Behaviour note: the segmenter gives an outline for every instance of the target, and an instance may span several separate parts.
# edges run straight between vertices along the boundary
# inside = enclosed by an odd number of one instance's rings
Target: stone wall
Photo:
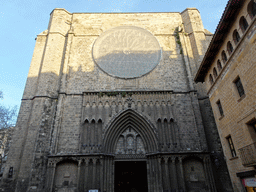
[[[216,187],[211,166],[209,149],[214,149],[220,153],[218,142],[214,143],[207,141],[207,135],[210,129],[215,129],[214,124],[204,123],[209,111],[204,108],[205,104],[198,101],[198,95],[203,95],[204,91],[194,89],[193,77],[200,61],[209,42],[208,32],[207,39],[198,10],[193,8],[180,13],[70,13],[63,9],[56,9],[52,12],[48,30],[38,35],[35,49],[23,97],[17,124],[14,133],[13,140],[15,144],[11,147],[7,168],[13,167],[13,178],[8,178],[8,171],[4,171],[2,184],[8,191],[46,191],[68,189],[72,191],[85,191],[91,188],[103,189],[103,191],[113,191],[114,175],[114,160],[139,160],[147,161],[147,177],[149,184],[149,191],[176,190],[185,190],[190,191],[201,188],[207,191],[216,191]],[[130,78],[116,77],[101,69],[94,54],[95,42],[111,30],[115,30],[120,26],[132,30],[136,27],[148,34],[139,38],[142,42],[149,36],[159,43],[161,59],[152,70],[137,77]],[[131,43],[131,50],[122,50],[124,45],[115,44],[122,52],[115,52],[110,55],[113,60],[125,54],[132,56],[131,51],[134,45],[139,56],[144,57],[140,42],[125,42]],[[135,138],[139,153],[132,140],[128,137],[129,141],[117,144],[119,140],[125,139],[125,134]],[[216,186],[219,191],[231,191],[228,187],[224,189],[223,179],[214,178],[223,185]],[[120,37],[114,32],[110,38],[126,38],[126,34]],[[200,177],[197,172],[205,171]],[[176,172],[178,178],[172,179]],[[103,50],[108,45],[102,45]],[[137,70],[142,70],[139,64]]]

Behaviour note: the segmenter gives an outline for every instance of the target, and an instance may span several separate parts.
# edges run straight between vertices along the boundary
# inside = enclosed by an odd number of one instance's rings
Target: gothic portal
[[[202,192],[231,191],[230,184],[215,124],[203,84],[194,85],[193,78],[212,36],[203,26],[197,9],[191,8],[179,13],[71,13],[63,9],[56,9],[52,12],[48,29],[38,35],[19,114],[10,151],[0,187],[7,191],[28,192],[86,192],[93,190],[104,192],[132,191],[165,192],[198,191]]]

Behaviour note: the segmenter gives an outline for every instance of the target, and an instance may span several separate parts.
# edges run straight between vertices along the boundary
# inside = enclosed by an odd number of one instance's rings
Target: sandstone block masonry
[[[230,0],[220,22],[214,38],[211,43],[198,71],[196,81],[205,82],[216,121],[225,156],[234,190],[235,192],[256,190],[256,185],[248,182],[250,180],[255,180],[256,173],[255,169],[256,161],[255,148],[256,138],[256,134],[255,130],[256,122],[255,104],[256,96],[255,92],[256,88],[255,80],[256,68],[255,62],[256,36],[256,18],[255,1],[247,0],[241,2]]]
[[[56,9],[52,12],[48,29],[38,35],[21,106],[20,112],[13,137],[13,142],[1,185],[2,189],[10,191],[87,191],[93,189],[110,192],[122,188],[154,192],[167,191],[232,191],[225,165],[210,107],[205,97],[204,84],[194,86],[193,77],[205,50],[209,43],[211,35],[204,29],[198,9],[190,8],[181,13],[71,13],[63,9]],[[146,167],[145,171],[143,188],[131,178],[125,181],[114,172],[116,164],[130,161],[142,161]],[[107,72],[113,70],[108,66],[107,70],[100,65],[107,64],[111,66],[111,60],[114,64],[128,63],[123,71]],[[148,57],[157,62],[152,69],[146,70],[144,61],[149,62]],[[135,66],[139,76],[131,76],[129,72],[131,66]],[[148,40],[160,45],[150,49],[145,46]],[[104,54],[96,58],[94,52],[101,48]],[[12,177],[7,176],[11,166],[13,170]],[[130,183],[124,186],[116,183]],[[138,29],[138,33],[134,33],[134,29]],[[120,169],[129,164],[123,164]],[[222,162],[216,165],[215,161]],[[155,57],[160,55],[159,60]]]

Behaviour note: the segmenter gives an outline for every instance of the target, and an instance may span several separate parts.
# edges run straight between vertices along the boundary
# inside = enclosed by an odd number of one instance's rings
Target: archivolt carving
[[[117,143],[115,151],[115,154],[145,154],[145,150],[143,142],[141,136],[135,131],[130,127],[124,131],[120,136]]]
[[[107,128],[106,132],[104,136],[104,142],[105,152],[109,153],[134,154],[145,153],[157,151],[157,140],[156,135],[154,131],[153,125],[149,123],[146,119],[134,111],[129,109],[120,114],[119,116],[115,118]],[[138,149],[134,146],[139,143],[143,143],[143,148],[140,144]],[[119,150],[115,147],[119,147],[120,151]]]

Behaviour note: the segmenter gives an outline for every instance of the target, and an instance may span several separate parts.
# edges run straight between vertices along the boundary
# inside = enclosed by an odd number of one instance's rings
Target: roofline
[[[226,30],[227,32],[230,28],[230,24],[231,25],[234,17],[236,17],[237,13],[241,8],[244,3],[244,0],[229,0],[227,4],[223,14],[217,27],[213,37],[209,46],[206,52],[198,70],[194,79],[195,82],[204,82],[204,79],[207,71],[211,65],[212,62],[215,58],[215,52],[219,50],[219,48],[223,45],[223,41],[220,41],[220,39],[224,38],[226,34]]]
[[[179,13],[179,14],[182,12],[75,12],[72,14],[129,14],[144,13]]]
[[[143,12],[75,12],[71,13],[64,8],[57,8],[53,9],[51,13],[50,12],[50,16],[54,10],[62,10],[68,13],[69,14],[129,14],[144,13],[177,13],[181,14],[189,10],[197,10],[198,12],[200,11],[196,8],[192,7],[191,8],[187,8],[181,12],[176,12],[178,11],[174,12],[147,12],[149,11]]]

